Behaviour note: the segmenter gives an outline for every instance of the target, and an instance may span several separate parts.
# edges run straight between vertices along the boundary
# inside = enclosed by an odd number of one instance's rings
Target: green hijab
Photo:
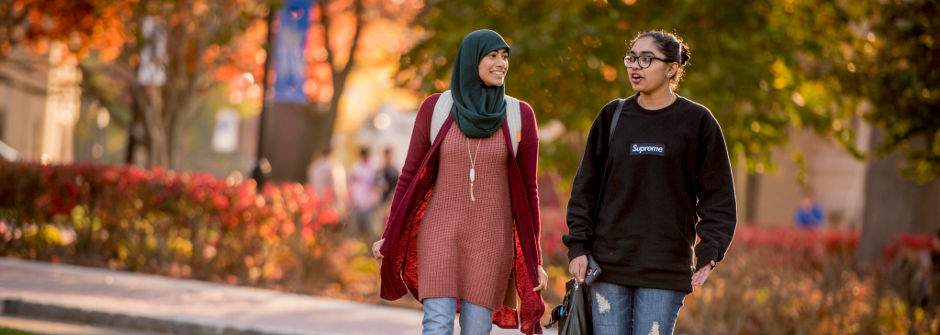
[[[466,137],[475,138],[485,138],[490,136],[500,128],[505,118],[506,108],[504,97],[504,84],[497,87],[485,85],[479,75],[478,68],[481,59],[491,51],[510,48],[499,34],[491,30],[477,30],[466,36],[459,48],[453,70],[451,82],[451,91],[454,102],[451,112],[458,127]]]

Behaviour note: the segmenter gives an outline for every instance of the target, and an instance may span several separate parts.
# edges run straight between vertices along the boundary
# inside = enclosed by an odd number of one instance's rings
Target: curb
[[[298,335],[303,333],[258,327],[250,328],[236,326],[223,323],[212,323],[203,321],[169,317],[164,318],[88,310],[76,307],[62,306],[37,302],[25,301],[20,299],[0,297],[0,315],[31,317],[79,323],[90,325],[108,327],[130,329],[149,332],[173,334],[210,335]]]

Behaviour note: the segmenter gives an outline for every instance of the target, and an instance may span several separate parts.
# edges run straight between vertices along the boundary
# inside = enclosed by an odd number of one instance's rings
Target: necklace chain
[[[470,159],[470,169],[469,173],[470,185],[470,195],[471,201],[475,202],[475,198],[473,190],[474,186],[475,176],[475,160],[477,156],[482,139],[478,140],[475,152],[471,156],[470,147],[470,138],[467,138],[467,143],[468,155]]]

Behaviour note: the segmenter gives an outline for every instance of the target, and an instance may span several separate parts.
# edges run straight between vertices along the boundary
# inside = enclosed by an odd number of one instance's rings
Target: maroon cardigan
[[[399,178],[383,238],[385,242],[380,251],[384,256],[381,266],[381,298],[388,300],[397,300],[409,291],[418,300],[417,254],[416,243],[420,224],[438,173],[439,148],[443,139],[451,128],[453,115],[448,116],[433,143],[429,143],[431,120],[434,108],[440,94],[435,94],[425,99],[418,111],[405,163]],[[541,263],[541,253],[539,245],[540,225],[538,190],[536,179],[538,155],[538,137],[536,121],[532,107],[520,100],[521,120],[521,134],[516,157],[510,156],[507,162],[514,220],[514,270],[516,289],[521,301],[518,317],[515,310],[505,307],[494,313],[493,323],[503,328],[519,328],[524,334],[542,334],[540,321],[545,308],[540,292],[532,292],[538,284],[537,268]],[[505,121],[501,127],[508,150],[512,151],[510,131]]]

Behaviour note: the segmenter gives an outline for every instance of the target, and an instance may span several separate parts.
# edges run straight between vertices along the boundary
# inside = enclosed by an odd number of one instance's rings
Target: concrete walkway
[[[419,334],[422,314],[417,310],[366,304],[258,289],[98,269],[0,258],[0,315],[58,320],[85,325],[138,330],[143,332],[185,334],[255,335],[316,334]],[[492,334],[521,334],[517,331],[505,330],[494,327]],[[555,332],[547,329],[546,334]]]
[[[92,326],[78,324],[53,320],[40,319],[24,317],[16,317],[0,316],[0,329],[6,328],[38,334],[47,335],[161,335],[161,333],[155,333],[129,329],[122,329]]]

